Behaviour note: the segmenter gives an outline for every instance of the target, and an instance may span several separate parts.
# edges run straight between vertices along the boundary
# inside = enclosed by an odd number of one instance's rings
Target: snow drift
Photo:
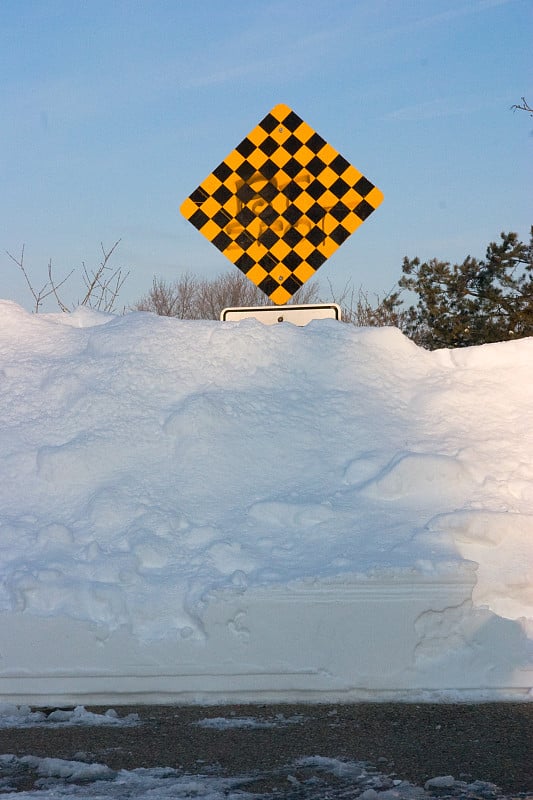
[[[13,303],[0,300],[0,697],[11,702],[180,702],[410,698],[531,698],[533,618],[533,339],[456,350],[424,351],[393,328],[362,329],[323,319],[300,329],[288,324],[189,322],[140,313],[117,317],[80,309],[71,314],[31,315]]]

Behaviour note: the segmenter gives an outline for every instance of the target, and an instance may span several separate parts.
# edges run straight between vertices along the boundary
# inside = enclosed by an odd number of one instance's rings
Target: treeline
[[[418,344],[428,349],[469,346],[524,337],[533,336],[533,228],[529,243],[520,242],[517,233],[501,233],[499,241],[490,243],[482,260],[468,255],[461,264],[452,264],[435,258],[424,262],[417,258],[404,258],[401,277],[396,288],[383,298],[371,296],[361,288],[346,287],[338,294],[330,284],[328,293],[323,293],[317,280],[304,287],[292,298],[294,303],[336,302],[341,306],[344,321],[360,326],[395,325]],[[267,305],[270,300],[240,272],[234,270],[212,280],[200,280],[187,273],[171,283],[155,277],[151,290],[133,307],[164,315],[190,319],[218,319],[223,308],[229,306]],[[405,291],[417,299],[412,305],[405,305]]]
[[[158,277],[154,277],[151,289],[133,306],[133,310],[153,312],[159,315],[191,320],[200,319],[219,319],[221,311],[227,307],[258,306],[271,305],[270,299],[236,267],[212,279],[201,279],[188,272],[170,282]],[[303,286],[293,297],[291,303],[303,304],[320,302],[320,292],[318,283],[313,282]]]
[[[516,233],[501,233],[499,240],[488,245],[484,258],[467,257],[458,265],[434,258],[428,261],[405,257],[397,285],[386,297],[373,296],[350,285],[337,293],[330,283],[325,293],[316,279],[303,286],[292,298],[291,303],[337,302],[342,308],[344,321],[360,326],[395,325],[418,344],[428,349],[461,347],[533,336],[533,226],[530,241],[522,243]],[[205,280],[186,272],[171,282],[155,276],[151,288],[129,310],[140,310],[183,319],[219,319],[223,307],[270,305],[270,299],[234,267],[217,277]],[[83,290],[74,306],[83,305],[105,311],[116,311],[121,290],[127,275],[122,269],[113,267],[111,261],[119,242],[108,249],[102,248],[102,261],[92,272],[83,265]],[[57,281],[49,261],[46,280],[39,290],[33,286],[24,262],[24,247],[19,258],[8,254],[21,270],[33,299],[34,312],[42,310],[44,300],[52,297],[63,312],[70,310],[59,294],[72,273]],[[406,294],[414,300],[409,305],[405,300]]]
[[[501,233],[499,241],[490,243],[482,260],[468,255],[461,264],[453,264],[435,259],[422,263],[418,258],[404,259],[398,291],[392,300],[395,304],[401,303],[401,290],[408,290],[417,297],[416,302],[408,307],[402,317],[402,330],[417,343],[429,349],[445,347],[461,347],[533,336],[533,226],[528,243],[521,242],[516,233]]]

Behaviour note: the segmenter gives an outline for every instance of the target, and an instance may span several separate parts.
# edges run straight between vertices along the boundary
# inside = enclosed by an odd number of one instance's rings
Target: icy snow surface
[[[531,697],[533,621],[533,339],[456,350],[424,351],[393,328],[357,328],[327,319],[307,325],[183,321],[139,313],[111,317],[81,308],[71,314],[32,315],[13,303],[0,300],[0,624],[1,628],[0,697],[18,702],[140,701],[418,696]]]
[[[252,716],[240,717],[211,717],[200,720],[194,724],[200,727],[223,731],[231,729],[254,729],[283,727],[287,725],[304,723],[305,719],[302,715],[295,715],[290,717],[286,717],[282,714],[277,714],[272,720],[258,719]]]
[[[280,770],[262,773],[222,776],[212,767],[196,774],[163,767],[113,771],[104,764],[6,754],[0,756],[0,793],[5,800],[71,800],[79,798],[130,800],[152,800],[196,798],[200,800],[266,800],[279,797],[310,800],[355,800],[425,800],[436,797],[475,800],[500,800],[504,797],[494,784],[478,781],[467,783],[450,776],[438,776],[428,781],[423,789],[412,784],[380,773],[374,766],[365,763],[318,756],[304,757]],[[16,791],[24,779],[34,781],[35,788],[27,791]],[[261,791],[253,791],[258,781],[264,785]],[[272,792],[265,788],[274,783]]]
[[[45,727],[51,729],[69,727],[89,727],[100,726],[127,727],[140,725],[139,715],[134,713],[122,717],[113,709],[109,709],[104,713],[97,713],[89,711],[83,706],[78,706],[73,709],[55,709],[47,713],[39,710],[33,710],[28,706],[19,706],[9,703],[0,703],[0,729]]]

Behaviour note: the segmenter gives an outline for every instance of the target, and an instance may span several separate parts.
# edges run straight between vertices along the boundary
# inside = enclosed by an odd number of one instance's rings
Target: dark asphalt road
[[[533,792],[533,704],[500,703],[443,705],[381,704],[198,707],[153,706],[115,707],[120,716],[136,712],[143,723],[135,727],[68,727],[61,729],[40,728],[0,730],[0,753],[74,759],[82,753],[91,761],[108,764],[112,769],[163,766],[195,770],[201,765],[214,764],[229,774],[258,770],[271,770],[287,764],[299,757],[317,755],[369,762],[383,772],[422,786],[428,778],[450,774],[461,781],[478,779],[498,784],[509,796],[522,792]],[[214,730],[192,724],[207,717],[251,717],[271,720],[281,713],[286,719],[301,714],[301,721],[269,728]],[[101,713],[107,708],[90,708]]]

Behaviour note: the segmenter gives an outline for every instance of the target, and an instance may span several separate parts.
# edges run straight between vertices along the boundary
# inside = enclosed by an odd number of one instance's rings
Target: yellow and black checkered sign
[[[382,202],[383,193],[343,157],[286,105],[278,104],[259,124],[193,192],[182,204],[181,212],[187,219],[277,305],[285,304],[294,294]]]

